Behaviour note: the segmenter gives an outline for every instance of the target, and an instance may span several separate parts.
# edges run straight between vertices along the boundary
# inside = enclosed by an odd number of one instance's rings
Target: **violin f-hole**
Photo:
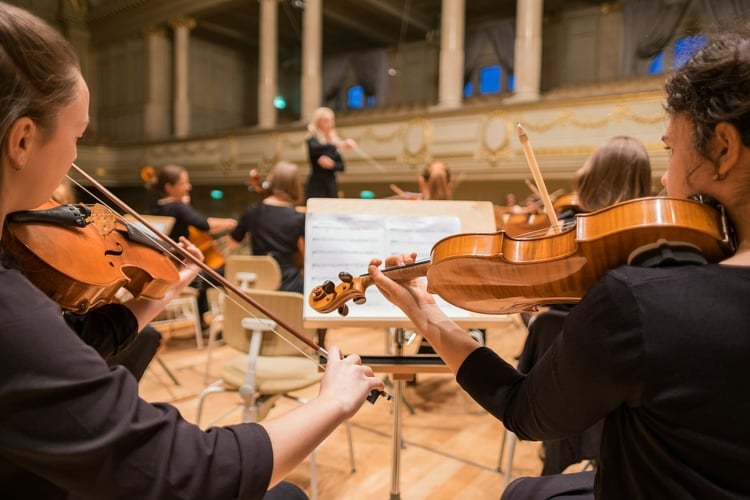
[[[120,256],[124,253],[124,249],[120,243],[118,242],[114,242],[114,243],[117,248],[115,249],[108,249],[104,251],[104,255],[107,256]]]

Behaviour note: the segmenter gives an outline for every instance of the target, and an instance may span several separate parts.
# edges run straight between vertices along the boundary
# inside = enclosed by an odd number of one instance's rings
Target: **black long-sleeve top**
[[[336,180],[336,172],[343,172],[345,169],[345,165],[341,156],[338,150],[334,144],[322,143],[315,137],[307,138],[308,154],[311,167],[311,172],[307,182],[306,193],[306,198],[334,198],[338,197],[338,186]],[[328,169],[321,167],[318,162],[321,156],[329,156],[334,162],[334,169]]]
[[[270,440],[264,429],[255,423],[203,430],[184,420],[175,407],[165,404],[151,404],[139,399],[136,381],[124,367],[109,368],[100,355],[68,327],[57,304],[46,297],[17,271],[0,268],[0,336],[3,347],[0,351],[0,489],[3,498],[44,499],[82,498],[91,499],[153,499],[262,498],[269,484],[273,460]],[[123,306],[111,325],[129,331],[137,327],[135,317]]]
[[[250,206],[245,209],[238,220],[237,226],[229,235],[237,242],[243,241],[245,235],[249,235],[253,255],[272,255],[279,264],[282,274],[282,282],[279,290],[302,293],[304,284],[301,270],[295,261],[295,255],[298,250],[298,240],[305,237],[305,214],[297,211],[294,207],[272,205],[261,202]]]
[[[189,205],[178,201],[171,202],[162,204],[158,203],[152,205],[150,211],[152,215],[169,216],[174,218],[175,222],[173,228],[168,236],[174,241],[178,241],[180,236],[189,237],[189,227],[193,226],[202,231],[209,231],[210,227],[208,222],[208,218]]]
[[[750,356],[750,268],[708,265],[667,268],[623,267],[610,272],[572,309],[556,342],[525,377],[487,348],[476,349],[463,363],[456,378],[465,390],[522,439],[541,440],[555,439],[579,432],[605,416],[595,488],[597,499],[669,498],[731,499],[750,498],[750,475],[746,474],[750,456],[750,392],[747,388],[748,360]]]

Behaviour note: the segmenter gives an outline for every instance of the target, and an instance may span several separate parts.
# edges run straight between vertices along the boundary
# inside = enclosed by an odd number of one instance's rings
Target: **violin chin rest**
[[[689,265],[706,265],[708,262],[699,247],[688,242],[670,241],[663,239],[659,239],[654,243],[642,246],[632,251],[629,255],[627,261],[629,265],[647,267],[656,267]]]

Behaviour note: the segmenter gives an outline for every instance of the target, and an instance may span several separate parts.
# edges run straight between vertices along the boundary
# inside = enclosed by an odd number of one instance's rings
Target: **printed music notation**
[[[308,213],[306,224],[305,251],[305,296],[309,295],[311,289],[327,280],[339,284],[338,274],[344,271],[356,276],[367,272],[367,266],[371,258],[377,256],[383,258],[389,255],[417,251],[417,260],[428,259],[433,245],[442,238],[461,232],[461,219],[453,215],[419,216],[351,214]],[[374,285],[366,290],[367,302],[363,305],[350,304],[348,317],[357,318],[403,318],[404,314],[381,295]],[[437,302],[454,316],[465,316],[467,312],[449,304],[436,296]],[[308,318],[325,316],[305,304],[304,316]]]

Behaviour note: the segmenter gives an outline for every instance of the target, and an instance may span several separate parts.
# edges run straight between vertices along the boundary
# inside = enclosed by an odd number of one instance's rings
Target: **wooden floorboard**
[[[316,454],[318,494],[321,500],[349,499],[364,500],[388,500],[394,498],[409,500],[434,499],[498,499],[506,483],[505,459],[499,472],[499,453],[504,431],[501,423],[488,414],[463,392],[449,373],[419,373],[414,384],[405,385],[401,425],[403,443],[399,456],[398,481],[393,481],[393,404],[381,399],[374,404],[366,403],[351,421],[356,471],[351,472],[345,428],[341,426],[321,445]],[[153,402],[172,402],[188,421],[196,422],[198,396],[205,386],[206,349],[197,350],[195,337],[169,338],[159,356],[165,366],[153,361],[141,381],[141,396]],[[365,354],[385,354],[387,335],[383,329],[341,328],[328,330],[326,344],[340,346],[344,351]],[[510,361],[519,353],[525,337],[525,330],[515,320],[504,327],[487,330],[487,345]],[[210,395],[206,400],[201,426],[214,422],[218,425],[238,423],[242,418],[238,409],[217,422],[220,417],[238,406],[240,399],[236,393]],[[518,442],[514,456],[512,476],[537,475],[541,469],[538,443]],[[216,380],[222,363],[239,353],[226,345],[215,348],[209,379]],[[295,469],[289,479],[311,494],[309,458]],[[296,403],[283,399],[271,411],[268,418],[291,409]],[[315,397],[317,386],[297,393],[303,397]],[[177,378],[178,386],[172,381],[165,368]]]

